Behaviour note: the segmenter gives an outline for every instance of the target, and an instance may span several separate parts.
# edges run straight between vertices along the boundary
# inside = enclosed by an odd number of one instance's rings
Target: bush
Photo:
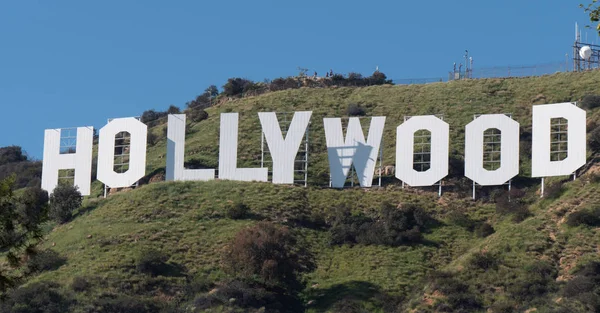
[[[1,312],[38,313],[59,313],[70,312],[70,308],[74,301],[67,296],[61,293],[58,284],[50,282],[36,282],[10,292],[8,298],[3,301]]]
[[[448,213],[447,218],[450,223],[460,227],[462,227],[469,231],[473,231],[477,225],[476,221],[472,220],[468,215],[461,211],[457,210],[453,210]]]
[[[587,109],[592,109],[596,108],[600,106],[600,96],[598,95],[585,95],[581,102],[581,107]]]
[[[562,182],[556,182],[545,186],[544,191],[544,198],[551,199],[555,199],[559,197],[563,190],[563,187]]]
[[[205,110],[201,109],[193,108],[195,109],[189,109],[187,113],[187,117],[190,121],[195,123],[200,122],[207,119],[209,115],[208,114]]]
[[[585,293],[592,292],[595,288],[595,283],[594,279],[590,277],[580,276],[576,276],[569,280],[566,284],[563,290],[563,295],[567,297],[576,297],[580,295]]]
[[[153,146],[157,143],[159,139],[157,135],[150,131],[148,131],[147,134],[147,144],[151,146]]]
[[[234,96],[242,96],[245,90],[251,89],[250,85],[251,85],[255,84],[251,81],[246,79],[240,78],[229,78],[227,82],[223,87],[223,94],[227,96],[233,97]]]
[[[166,117],[168,113],[166,112],[158,112],[154,110],[148,110],[143,112],[140,118],[140,121],[145,124],[149,127],[153,127],[159,124],[160,123],[160,119]]]
[[[458,279],[454,278],[452,274],[444,272],[434,272],[429,275],[428,279],[431,285],[431,289],[439,291],[445,295],[445,303],[439,303],[437,306],[438,312],[470,312],[478,310],[482,307],[481,301],[469,290],[469,286]]]
[[[258,285],[253,285],[237,280],[233,280],[218,285],[215,292],[199,296],[193,301],[197,309],[204,310],[215,306],[224,305],[228,306],[232,305],[244,308],[260,308],[268,305],[272,306],[277,303],[277,295]]]
[[[484,238],[494,233],[495,231],[493,227],[489,224],[484,222],[477,226],[475,230],[475,234],[479,237]]]
[[[16,146],[12,145],[14,146],[9,146],[0,148],[0,165],[25,161],[28,159],[25,153],[23,153],[22,149],[20,146]]]
[[[599,312],[600,308],[600,296],[598,292],[600,291],[600,262],[596,261],[588,263],[574,271],[575,276],[567,282],[563,290],[563,295],[570,298],[576,299],[587,307],[589,311]]]
[[[163,274],[167,269],[166,261],[170,258],[162,252],[157,250],[152,249],[148,249],[141,252],[137,259],[136,266],[137,270],[142,273],[149,274],[155,276]]]
[[[73,211],[81,207],[82,199],[81,193],[79,191],[77,186],[58,184],[50,197],[49,206],[49,217],[59,223],[66,223],[71,219]]]
[[[77,277],[74,278],[71,284],[71,289],[72,289],[77,292],[81,292],[86,291],[90,288],[91,285],[86,278],[77,276],[79,277]]]
[[[167,110],[167,114],[180,114],[181,112],[180,108],[176,106],[172,105],[171,104]]]
[[[574,227],[581,225],[585,225],[595,227],[600,225],[600,208],[596,208],[594,209],[586,209],[579,211],[573,213],[568,216],[566,223],[568,225]]]
[[[30,257],[26,264],[26,267],[29,273],[48,271],[55,270],[66,263],[66,258],[62,257],[56,252],[50,249],[44,250],[34,254]]]
[[[102,313],[106,312],[117,313],[137,313],[141,312],[150,313],[160,312],[160,307],[154,302],[121,295],[121,296],[108,297],[96,299],[92,302],[93,306],[93,310],[90,312],[97,313]]]
[[[387,79],[387,76],[383,73],[379,71],[375,71],[372,75],[372,76],[368,78],[369,82],[369,85],[375,85],[392,84],[392,81]]]
[[[357,104],[350,104],[347,109],[347,115],[350,116],[365,116],[366,114],[365,109],[359,105]]]
[[[594,152],[599,152],[600,150],[600,127],[596,127],[589,133],[588,138],[588,145],[590,149]]]
[[[28,187],[23,193],[20,198],[19,204],[20,202],[18,213],[21,224],[30,227],[34,225],[37,225],[47,220],[48,214],[48,203],[49,199],[47,191],[44,190],[38,187]]]
[[[492,253],[486,252],[482,252],[475,254],[468,260],[468,264],[470,268],[475,269],[489,270],[490,269],[497,270],[498,266],[500,262],[497,255]]]
[[[227,217],[231,219],[242,219],[248,216],[250,212],[249,207],[244,204],[245,203],[239,202],[235,202],[233,203],[229,203],[226,208],[225,212]]]
[[[388,203],[384,203],[379,213],[374,217],[368,217],[363,214],[351,215],[349,211],[343,212],[334,217],[334,221],[330,230],[331,244],[353,243],[395,246],[410,244],[420,243],[423,237],[421,233],[432,220],[427,213],[418,207],[410,204],[397,208]]]
[[[507,287],[507,291],[512,294],[512,297],[520,301],[529,301],[533,299],[540,298],[549,293],[555,291],[557,287],[555,279],[557,274],[556,268],[544,261],[537,261],[527,265],[523,269],[523,274],[518,276],[518,280]]]
[[[0,179],[4,179],[14,175],[16,176],[15,184],[15,188],[22,188],[27,186],[32,187],[39,187],[41,184],[42,161],[32,161],[28,160],[26,154],[22,152],[21,147],[15,146],[6,147],[0,148]]]
[[[512,218],[514,222],[520,222],[531,216],[530,212],[523,200],[518,197],[509,197],[507,192],[500,194],[496,198],[496,212],[500,214],[505,215],[512,214]]]
[[[250,279],[257,277],[264,283],[268,285],[276,285],[291,286],[298,283],[297,274],[313,269],[314,265],[311,254],[298,244],[294,234],[286,227],[278,226],[269,222],[260,222],[256,225],[240,230],[229,246],[223,257],[223,264],[226,271],[233,273],[244,279]]]

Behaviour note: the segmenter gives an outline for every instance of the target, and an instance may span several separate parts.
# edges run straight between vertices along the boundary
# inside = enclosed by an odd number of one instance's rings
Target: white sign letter
[[[238,113],[221,113],[220,122],[221,120],[220,130],[219,163],[219,178],[224,179],[242,181],[268,181],[268,168],[237,168],[238,133]]]
[[[519,123],[503,114],[490,114],[480,116],[465,126],[465,176],[482,186],[501,185],[505,183],[519,173]],[[484,132],[488,129],[496,128],[501,132],[500,155],[500,167],[495,170],[488,170],[483,167],[484,148]]]
[[[386,117],[381,116],[379,117],[372,117],[366,142],[363,133],[359,118],[353,117],[349,118],[345,141],[343,136],[341,118],[323,118],[330,169],[331,182],[332,187],[339,188],[343,187],[349,171],[350,167],[354,164],[361,187],[371,187],[376,163],[378,156]]]
[[[91,186],[92,155],[93,135],[93,127],[90,126],[86,127],[77,127],[76,149],[76,153],[64,154],[60,154],[61,129],[49,129],[45,130],[43,159],[42,180],[41,187],[51,194],[58,183],[58,178],[59,170],[64,169],[75,169],[74,183],[78,188],[82,195],[89,195]]]
[[[262,112],[258,113],[262,128],[273,162],[272,166],[273,170],[272,179],[273,183],[278,184],[294,184],[294,166],[295,160],[298,150],[306,131],[312,112],[308,111],[306,112],[295,112],[284,139],[282,134],[276,114],[273,112]]]
[[[185,130],[186,126],[186,114],[168,114],[167,144],[166,171],[166,181],[180,180],[183,181],[189,180],[196,181],[204,181],[213,180],[215,176],[215,169],[185,169],[184,166]]]
[[[571,103],[560,103],[556,104],[539,105],[533,106],[532,128],[532,177],[541,177],[569,175],[585,164],[586,160],[586,111]],[[550,153],[551,151],[551,118],[563,118],[568,121],[567,130],[568,147],[567,156],[564,160],[558,161],[551,161]]]
[[[147,126],[134,118],[119,118],[111,121],[100,130],[99,134],[97,179],[112,188],[127,187],[131,186],[145,175],[146,157]],[[129,163],[129,167],[127,171],[123,173],[116,173],[114,170],[115,136],[121,132],[128,132],[130,136]]]
[[[426,116],[414,116],[409,119],[399,126],[397,128],[396,163],[396,177],[411,186],[431,186],[448,175],[449,134],[449,125],[445,122],[433,115]],[[431,134],[431,143],[430,167],[427,171],[420,172],[413,169],[414,135],[419,130],[428,130]]]

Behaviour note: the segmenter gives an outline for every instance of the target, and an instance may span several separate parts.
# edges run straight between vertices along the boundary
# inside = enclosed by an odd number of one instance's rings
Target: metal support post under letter
[[[542,176],[541,181],[541,193],[540,197],[542,198],[544,195],[544,179]]]

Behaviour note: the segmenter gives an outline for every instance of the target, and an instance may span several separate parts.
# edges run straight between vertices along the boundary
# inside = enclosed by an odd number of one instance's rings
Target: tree
[[[218,87],[214,85],[211,85],[205,89],[204,93],[208,94],[210,97],[214,97],[218,96],[219,92]]]
[[[256,225],[244,229],[237,233],[225,254],[223,259],[226,270],[232,272],[245,279],[251,279],[258,276],[262,282],[268,285],[293,286],[297,283],[297,274],[312,269],[314,265],[311,254],[307,250],[300,247],[292,231],[286,227],[278,226],[269,222],[261,222]]]
[[[4,147],[0,148],[0,165],[17,162],[25,161],[27,160],[27,156],[23,153],[22,148],[19,146],[7,146],[9,147]]]
[[[54,190],[50,198],[49,217],[59,223],[64,223],[70,220],[72,216],[72,212],[80,207],[82,202],[82,197],[77,186],[63,184],[59,184]]]
[[[232,96],[243,95],[244,91],[244,90],[248,88],[248,85],[253,84],[253,82],[247,79],[239,78],[229,78],[227,82],[223,87],[223,93],[227,96]]]
[[[584,9],[584,13],[585,11],[589,16],[590,21],[595,24],[596,24],[595,28],[599,35],[600,33],[600,24],[598,23],[600,20],[600,7],[597,3],[597,0],[592,0],[592,2],[586,5],[582,4],[579,5],[579,7]]]
[[[45,205],[44,199],[48,196],[39,190],[34,190],[26,191],[20,199],[13,195],[14,176],[0,181],[0,250],[3,251],[9,265],[14,268],[19,268],[26,257],[34,254],[34,247],[38,243],[42,236],[41,223],[46,220]],[[0,293],[4,293],[8,289],[16,284],[22,277],[19,271],[5,271],[7,270],[0,270]],[[28,212],[37,216],[27,216]]]
[[[167,110],[167,114],[180,114],[181,112],[180,108],[174,105],[170,105],[168,109]]]

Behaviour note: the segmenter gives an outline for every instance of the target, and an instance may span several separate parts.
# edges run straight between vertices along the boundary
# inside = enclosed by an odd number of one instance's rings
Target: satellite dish
[[[585,46],[581,48],[579,52],[580,57],[587,61],[592,55],[592,50],[589,46]]]

